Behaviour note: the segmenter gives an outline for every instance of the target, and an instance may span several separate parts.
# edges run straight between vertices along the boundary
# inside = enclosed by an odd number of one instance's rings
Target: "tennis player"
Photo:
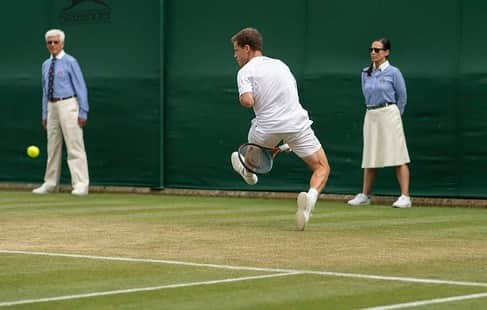
[[[234,57],[240,67],[237,77],[240,104],[246,108],[252,108],[255,114],[248,135],[248,142],[271,148],[275,146],[281,141],[288,144],[297,156],[301,158],[312,171],[308,192],[301,192],[297,199],[296,226],[297,230],[303,230],[311,215],[320,193],[326,185],[330,171],[328,160],[320,142],[311,127],[312,122],[309,118],[308,113],[299,102],[296,80],[287,65],[280,60],[267,57],[263,55],[263,37],[256,28],[244,28],[231,38],[234,50]],[[244,168],[238,157],[238,153],[234,152],[231,156],[232,165],[234,170],[241,175],[247,184],[253,185],[258,182],[257,176]]]

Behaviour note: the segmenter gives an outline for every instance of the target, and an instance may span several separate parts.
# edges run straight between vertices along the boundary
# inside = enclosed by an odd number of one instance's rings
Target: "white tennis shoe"
[[[258,182],[258,178],[256,174],[247,171],[240,161],[238,152],[233,152],[231,155],[231,160],[232,166],[235,171],[240,174],[246,183],[250,185],[254,185]]]
[[[412,203],[410,197],[405,195],[401,195],[393,204],[392,206],[396,208],[408,208],[412,207]]]
[[[352,199],[347,202],[349,205],[354,206],[369,205],[370,203],[370,198],[366,195],[362,193],[359,193]]]
[[[35,194],[47,194],[52,192],[55,191],[56,188],[49,187],[45,184],[44,184],[39,187],[32,190],[32,193]]]
[[[88,195],[88,188],[86,187],[76,187],[71,191],[72,195],[79,196],[83,196]]]
[[[297,203],[298,207],[296,213],[296,230],[301,231],[303,231],[305,227],[312,215],[312,211],[314,210],[315,205],[312,201],[308,196],[309,195],[305,192],[300,192],[297,198]]]

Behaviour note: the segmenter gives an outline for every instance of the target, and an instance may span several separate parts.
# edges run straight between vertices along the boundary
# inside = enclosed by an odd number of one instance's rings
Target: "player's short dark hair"
[[[248,27],[239,31],[239,32],[232,36],[231,40],[232,42],[236,42],[238,46],[242,47],[246,45],[249,45],[252,50],[261,51],[262,51],[263,45],[263,40],[262,36],[258,30],[254,28]]]

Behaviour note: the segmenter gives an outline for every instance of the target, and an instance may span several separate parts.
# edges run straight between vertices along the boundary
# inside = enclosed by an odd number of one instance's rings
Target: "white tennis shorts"
[[[256,122],[252,122],[252,124],[248,134],[248,142],[253,143],[270,148],[275,147],[280,142],[287,143],[298,157],[302,158],[307,157],[320,150],[322,146],[311,127],[309,126],[299,132],[287,133],[265,133],[256,126]]]

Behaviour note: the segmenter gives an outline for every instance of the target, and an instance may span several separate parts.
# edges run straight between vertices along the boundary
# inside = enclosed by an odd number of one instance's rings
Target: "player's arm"
[[[237,75],[237,80],[239,97],[239,101],[242,106],[248,108],[252,108],[255,103],[253,92],[252,77],[251,71],[245,67],[239,71]]]
[[[241,105],[247,108],[251,108],[254,106],[255,102],[252,92],[246,92],[241,95],[240,96],[239,98]]]

